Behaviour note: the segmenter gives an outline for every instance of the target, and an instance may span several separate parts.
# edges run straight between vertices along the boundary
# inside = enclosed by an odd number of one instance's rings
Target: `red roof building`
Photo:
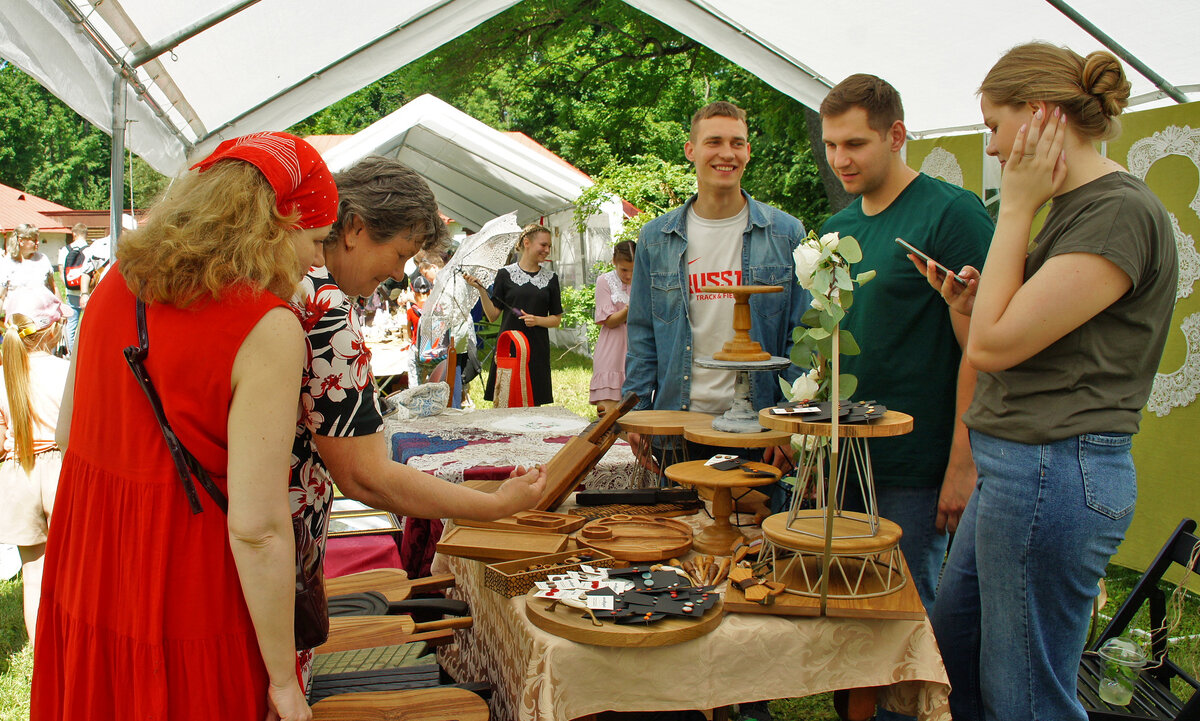
[[[70,233],[69,228],[64,226],[59,218],[53,217],[59,213],[72,211],[71,209],[9,186],[0,183],[0,232],[7,233],[13,230],[18,224],[27,223],[38,228],[42,233]]]

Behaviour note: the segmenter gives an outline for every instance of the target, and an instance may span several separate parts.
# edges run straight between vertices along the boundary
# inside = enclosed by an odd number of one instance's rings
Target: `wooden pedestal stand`
[[[733,511],[732,488],[749,488],[773,483],[781,477],[779,470],[768,464],[752,462],[744,466],[756,471],[766,471],[772,475],[762,477],[748,474],[741,469],[720,471],[706,465],[704,460],[675,464],[666,469],[667,478],[678,483],[705,486],[713,489],[712,512],[714,523],[694,536],[692,545],[695,550],[711,555],[729,555],[735,542],[745,537],[730,522],[730,515]]]
[[[711,425],[714,416],[699,412],[664,410],[644,410],[627,412],[617,423],[625,433],[639,433],[643,438],[643,445],[632,448],[638,463],[632,484],[635,488],[661,485],[663,475],[660,469],[654,483],[650,483],[651,475],[647,470],[656,467],[650,451],[651,445],[662,449],[662,467],[688,460],[683,435],[684,426],[696,424]]]
[[[734,338],[724,344],[722,350],[714,354],[712,358],[698,357],[694,359],[695,364],[703,368],[736,371],[734,399],[730,409],[711,423],[714,430],[736,433],[757,433],[762,431],[756,416],[756,410],[751,402],[749,371],[773,371],[782,370],[791,364],[789,359],[771,355],[750,337],[751,321],[749,298],[754,294],[782,292],[783,288],[779,286],[704,286],[697,290],[702,293],[726,293],[734,296],[735,302],[733,321]]]
[[[789,512],[774,515],[764,522],[764,558],[772,559],[774,579],[785,583],[789,594],[816,599],[820,615],[848,615],[888,618],[904,617],[904,612],[918,617],[923,613],[898,547],[901,533],[899,526],[878,516],[867,439],[907,434],[912,428],[912,417],[892,410],[876,421],[849,425],[836,422],[807,422],[795,416],[777,416],[764,409],[758,421],[769,428],[828,440],[802,452],[798,465],[800,475]],[[851,464],[856,469],[867,513],[852,513],[842,509],[847,471]],[[806,510],[798,507],[807,496],[816,496],[819,508]],[[890,595],[907,588],[909,599],[888,599]],[[839,454],[839,441],[844,441],[844,453]],[[831,602],[854,601],[851,606]]]

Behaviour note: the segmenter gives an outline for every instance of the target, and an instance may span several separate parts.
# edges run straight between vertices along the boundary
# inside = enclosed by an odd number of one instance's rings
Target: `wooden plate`
[[[603,551],[618,559],[634,562],[658,561],[684,554],[692,547],[692,528],[683,522],[661,517],[619,514],[589,522],[578,533],[576,539],[579,544]]]
[[[595,626],[582,610],[560,605],[552,612],[547,610],[552,601],[533,597],[536,589],[526,595],[526,616],[533,625],[549,633],[574,641],[592,645],[616,647],[652,647],[672,645],[696,638],[708,633],[719,625],[724,614],[723,603],[717,603],[702,616],[696,619],[668,617],[649,625],[626,625],[604,622],[599,627]]]
[[[565,550],[568,539],[567,535],[464,527],[456,526],[444,535],[437,545],[437,551],[444,554],[482,560],[511,560],[555,553]]]

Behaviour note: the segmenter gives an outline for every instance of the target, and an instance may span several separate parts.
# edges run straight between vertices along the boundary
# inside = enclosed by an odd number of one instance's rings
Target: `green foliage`
[[[0,182],[74,209],[99,209],[109,206],[109,170],[112,144],[109,136],[77,114],[13,65],[0,66]],[[138,158],[133,160],[134,194],[139,208],[148,205],[165,184],[166,179]],[[124,185],[124,199],[129,208],[129,178],[127,174]],[[133,125],[131,132],[137,133],[137,126]]]
[[[594,348],[599,334],[599,325],[594,321],[595,305],[595,285],[583,285],[585,286],[567,287],[561,288],[561,297],[563,308],[561,323],[563,328],[580,327],[586,328],[589,349]]]
[[[576,201],[574,217],[577,230],[581,235],[586,231],[588,218],[598,212],[605,200],[617,195],[643,211],[625,221],[622,231],[613,238],[613,244],[627,240],[636,241],[641,227],[654,218],[680,204],[696,191],[696,181],[691,166],[666,161],[656,157],[642,155],[635,157],[631,164],[614,160],[594,179],[595,184],[585,189]]]

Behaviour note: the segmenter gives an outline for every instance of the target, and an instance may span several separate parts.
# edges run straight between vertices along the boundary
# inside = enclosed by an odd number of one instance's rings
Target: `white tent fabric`
[[[331,4],[318,0],[188,0],[6,0],[0,4],[0,55],[30,74],[88,119],[108,130],[113,79],[120,70],[146,88],[144,101],[128,103],[130,117],[139,121],[129,137],[130,147],[163,173],[173,174],[226,138],[260,130],[286,128],[516,4],[518,0],[360,0]],[[1036,38],[1068,45],[1083,53],[1101,45],[1043,0],[1011,0],[989,4],[944,0],[922,0],[901,7],[887,0],[838,3],[825,0],[623,0],[705,44],[809,106],[816,106],[828,85],[853,72],[874,72],[892,81],[905,97],[909,129],[917,133],[979,123],[973,91],[986,70],[1005,48]],[[1075,8],[1171,82],[1198,97],[1200,4],[1190,0],[1070,0]],[[240,6],[247,7],[180,43],[171,40],[209,17]],[[164,45],[171,50],[135,68],[139,54]],[[1151,82],[1131,72],[1135,95],[1154,92]]]
[[[420,173],[431,186],[444,214],[475,230],[493,218],[515,210],[521,225],[571,206],[582,190],[593,183],[585,174],[533,150],[433,96],[424,94],[329,150],[323,157],[334,172],[344,169],[366,155],[376,154],[394,157]]]

